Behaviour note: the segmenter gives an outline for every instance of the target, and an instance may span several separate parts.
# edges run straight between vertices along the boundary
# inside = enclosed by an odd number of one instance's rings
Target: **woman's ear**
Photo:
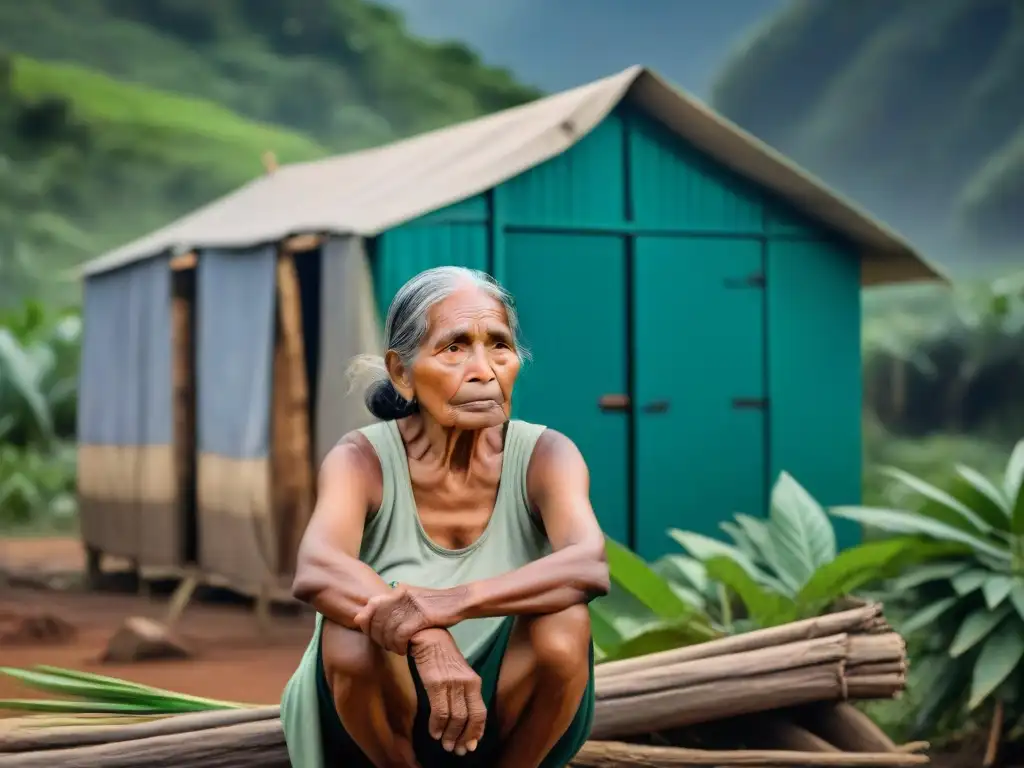
[[[406,400],[411,402],[414,398],[414,392],[410,372],[402,362],[398,354],[394,350],[389,350],[385,356],[385,365],[392,383],[397,391]]]

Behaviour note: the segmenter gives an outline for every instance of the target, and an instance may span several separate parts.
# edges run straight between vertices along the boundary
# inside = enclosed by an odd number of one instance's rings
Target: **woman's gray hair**
[[[500,302],[505,310],[517,353],[524,362],[529,356],[521,344],[518,317],[513,296],[490,275],[481,271],[457,266],[442,266],[423,271],[412,278],[401,287],[392,300],[387,315],[384,334],[386,350],[395,352],[405,367],[412,365],[428,332],[428,317],[430,309],[468,283]],[[402,418],[418,412],[418,402],[405,400],[395,388],[388,374],[383,357],[376,355],[362,355],[354,359],[349,369],[350,376],[368,376],[372,379],[365,390],[364,401],[372,415],[384,421]]]

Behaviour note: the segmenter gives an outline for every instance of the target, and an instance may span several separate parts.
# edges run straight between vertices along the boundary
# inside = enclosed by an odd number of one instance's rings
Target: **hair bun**
[[[367,387],[364,397],[365,405],[373,416],[383,421],[390,421],[404,418],[419,412],[419,405],[414,401],[408,401],[397,391],[390,379],[380,379],[372,383]]]

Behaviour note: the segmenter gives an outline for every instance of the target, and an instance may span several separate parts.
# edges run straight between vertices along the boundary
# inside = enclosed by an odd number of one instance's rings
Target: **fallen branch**
[[[579,768],[619,768],[630,765],[644,766],[648,768],[673,768],[679,766],[817,766],[825,767],[864,768],[871,766],[897,767],[923,765],[929,763],[925,755],[892,753],[882,754],[856,754],[770,750],[706,750],[638,745],[614,742],[591,741],[587,743],[571,764]]]

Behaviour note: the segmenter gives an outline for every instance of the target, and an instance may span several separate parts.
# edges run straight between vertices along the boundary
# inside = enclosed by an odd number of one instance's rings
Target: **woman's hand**
[[[408,653],[415,663],[430,704],[429,731],[432,738],[440,740],[444,749],[462,756],[475,750],[484,733],[487,711],[481,695],[481,681],[460,652],[450,634],[444,629],[427,629],[416,634],[411,641]]]
[[[376,643],[388,651],[401,655],[407,655],[410,638],[418,633],[431,628],[447,628],[461,621],[460,608],[462,588],[450,590],[434,590],[403,585],[397,585],[385,593],[371,598],[355,617],[355,624]]]

